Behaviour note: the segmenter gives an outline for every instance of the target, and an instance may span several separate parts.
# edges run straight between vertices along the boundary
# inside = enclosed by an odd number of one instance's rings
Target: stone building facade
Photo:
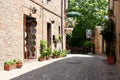
[[[113,13],[114,13],[113,19],[115,23],[116,29],[116,52],[117,62],[120,63],[120,0],[109,0],[109,8],[112,9],[113,9]]]
[[[65,4],[65,0],[25,0],[0,0],[0,11],[1,9],[0,18],[0,66],[1,64],[0,69],[4,68],[3,67],[4,61],[8,60],[17,59],[22,59],[24,62],[26,59],[30,60],[28,59],[32,60],[37,59],[40,54],[40,40],[44,40],[48,42],[47,46],[50,47],[51,47],[52,51],[55,49],[65,49],[64,32],[64,22]],[[53,40],[53,34],[57,39],[59,35],[62,35],[62,42],[59,42],[56,48],[54,45]]]
[[[102,26],[96,26],[95,29],[94,38],[95,50],[95,54],[101,54],[99,55],[104,54],[104,49],[105,51],[104,46],[104,42],[101,34]]]

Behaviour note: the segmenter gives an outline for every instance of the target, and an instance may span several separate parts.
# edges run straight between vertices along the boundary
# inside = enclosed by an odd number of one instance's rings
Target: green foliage
[[[76,11],[80,13],[82,15],[76,19],[79,21],[80,20],[81,21],[85,21],[83,24],[85,23],[86,25],[86,23],[90,25],[88,26],[92,26],[92,27],[97,24],[102,25],[102,24],[104,21],[105,16],[107,16],[107,11],[108,1],[106,0],[98,0],[100,1],[96,0],[70,0],[69,7],[67,11],[69,12],[72,11]]]
[[[9,60],[11,61],[5,61],[4,63],[5,65],[9,65],[9,66],[17,63],[13,60]]]
[[[113,12],[114,14],[113,9],[108,9],[108,13],[109,17],[112,16],[113,16]]]
[[[51,53],[51,49],[49,48],[47,48],[46,51],[46,56],[49,57],[50,57]]]
[[[69,36],[66,36],[70,38],[67,38],[67,42],[70,46],[74,47],[75,46],[84,46],[83,42],[84,44],[85,42],[90,40],[88,39],[86,39],[86,29],[91,29],[93,32],[96,25],[102,26],[103,25],[104,25],[105,18],[107,15],[107,9],[108,1],[104,0],[98,0],[100,1],[96,0],[70,0],[69,7],[67,11],[67,12],[74,11],[78,12],[82,15],[75,17],[77,23],[74,28],[72,34],[68,35]]]
[[[113,20],[111,19],[110,19],[105,22],[105,26],[103,30],[102,29],[101,33],[103,37],[103,38],[106,42],[107,43],[113,42],[115,38],[115,25]]]
[[[72,33],[68,34],[66,36],[66,43],[69,44],[71,43]]]
[[[44,49],[41,53],[40,57],[44,58],[45,57],[50,57],[51,53],[51,49],[49,48],[45,48],[47,49]]]
[[[43,40],[40,41],[41,53],[40,57],[42,58],[49,57],[50,57],[51,53],[51,49],[50,48],[46,48],[47,42]]]
[[[40,49],[42,53],[42,49],[43,51],[46,47],[47,42],[43,40],[42,41],[41,39],[40,44],[41,49]]]
[[[65,57],[67,55],[67,51],[65,49],[64,51],[58,50],[54,50],[52,55],[55,56],[60,56]]]
[[[67,51],[65,49],[63,52],[62,51],[60,55],[63,57],[65,57],[67,55]]]
[[[21,59],[17,59],[16,62],[17,63],[21,63],[23,61]]]
[[[105,23],[105,26],[101,33],[103,37],[104,41],[105,39],[106,45],[106,55],[109,56],[115,56],[115,25],[113,20],[112,19],[108,19]]]
[[[82,46],[86,46],[84,45],[88,46],[84,43],[87,41],[88,43],[89,39],[86,38],[86,29],[90,28],[88,26],[87,28],[83,26],[86,25],[81,23],[83,22],[80,22],[80,23],[76,25],[76,26],[73,30],[71,34],[68,34],[66,39],[68,40],[66,40],[68,44],[72,47],[78,46],[76,47]]]
[[[46,54],[42,53],[40,56],[40,58],[45,58],[46,56]]]
[[[84,41],[83,44],[85,46],[92,46],[92,42],[87,40],[88,41]]]
[[[59,56],[61,54],[60,50],[54,50],[53,54],[51,55],[55,56]]]

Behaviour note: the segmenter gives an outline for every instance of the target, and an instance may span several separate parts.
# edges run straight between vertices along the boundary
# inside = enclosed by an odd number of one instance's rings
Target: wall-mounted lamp
[[[34,6],[31,10],[34,15],[37,11],[37,10]]]
[[[46,1],[50,1],[52,0],[48,0]]]
[[[54,24],[56,22],[54,20],[50,20],[52,21],[50,22]]]

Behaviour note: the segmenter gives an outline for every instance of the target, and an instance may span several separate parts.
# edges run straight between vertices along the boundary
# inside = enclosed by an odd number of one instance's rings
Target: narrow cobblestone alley
[[[119,68],[115,65],[110,65],[106,64],[106,62],[105,58],[100,56],[84,55],[79,55],[75,56],[69,57],[68,58],[61,60],[55,62],[38,69],[32,71],[22,75],[11,80],[120,80],[120,72]]]

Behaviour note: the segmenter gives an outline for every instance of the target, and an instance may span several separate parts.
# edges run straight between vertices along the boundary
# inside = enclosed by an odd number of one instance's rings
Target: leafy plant
[[[49,57],[50,57],[51,53],[51,49],[49,48],[47,48],[46,51],[46,56]]]
[[[104,41],[105,39],[106,45],[106,55],[109,56],[115,56],[115,25],[113,20],[112,19],[108,19],[105,23],[105,27],[102,31],[101,33],[103,37]]]
[[[108,17],[113,16],[113,9],[108,9],[108,14],[110,16]]]
[[[84,41],[83,44],[85,46],[92,46],[92,42],[88,40],[86,41]]]
[[[21,59],[17,59],[16,62],[17,63],[22,63],[22,60]]]
[[[11,65],[10,61],[5,61],[4,64],[7,65]]]
[[[15,64],[16,64],[16,62],[12,60],[8,61],[5,61],[4,64],[6,65],[10,65],[8,66]]]
[[[102,29],[101,33],[103,37],[103,38],[106,42],[107,43],[113,42],[115,38],[115,31],[114,31],[115,29],[115,25],[113,20],[111,19],[110,19],[105,22],[105,26],[103,30]]]
[[[46,46],[47,42],[43,40],[42,41],[41,39],[40,44],[41,50],[40,48],[41,52],[46,48]]]
[[[60,51],[58,50],[54,50],[53,54],[51,55],[55,56],[59,56],[60,55]]]
[[[67,55],[67,51],[65,49],[61,54],[62,57],[65,57]]]
[[[45,58],[46,54],[42,53],[39,58]]]

